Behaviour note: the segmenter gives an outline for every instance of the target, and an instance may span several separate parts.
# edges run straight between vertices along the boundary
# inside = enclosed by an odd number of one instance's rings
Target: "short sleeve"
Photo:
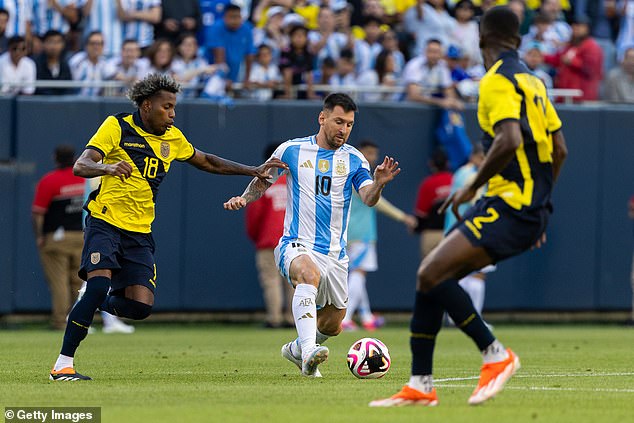
[[[519,120],[522,106],[522,97],[517,93],[513,84],[505,77],[499,74],[495,74],[490,77],[483,79],[480,88],[479,108],[484,114],[491,128],[495,128],[496,124],[504,120],[512,119],[513,120]]]
[[[186,161],[191,159],[195,154],[195,149],[193,146],[181,132],[181,139],[179,144],[179,148],[175,160],[180,161]]]
[[[356,170],[352,177],[352,183],[354,187],[357,192],[362,188],[373,183],[373,179],[370,170],[370,165],[364,157],[360,162],[360,164]]]
[[[34,200],[32,206],[32,212],[39,214],[44,214],[47,212],[53,197],[53,193],[50,186],[48,182],[48,178],[44,177],[38,183],[36,187]]]
[[[97,151],[105,157],[118,145],[121,137],[121,128],[117,119],[113,116],[109,116],[102,124],[97,131],[89,141],[86,147]]]
[[[283,158],[284,154],[289,146],[288,147],[288,143],[282,143],[273,153],[269,159],[274,158],[284,161]],[[271,170],[272,178],[268,179],[269,182],[273,184],[283,175],[288,173],[288,170],[281,168],[273,168]],[[287,163],[290,167],[291,163]]]

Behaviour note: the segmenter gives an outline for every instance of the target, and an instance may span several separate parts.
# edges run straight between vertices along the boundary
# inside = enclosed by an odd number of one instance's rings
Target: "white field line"
[[[634,376],[634,372],[617,372],[613,373],[582,373],[560,374],[523,374],[515,375],[514,378],[551,378],[560,377],[564,378],[569,377],[602,377],[625,376]],[[434,379],[434,382],[438,383],[458,381],[478,380],[480,376],[470,376],[468,377],[458,377],[450,378]]]
[[[503,389],[508,390],[537,391],[559,391],[582,392],[596,392],[619,393],[634,393],[634,389],[624,388],[623,389],[617,388],[577,388],[555,387],[548,387],[528,386],[524,387],[518,386],[507,386]],[[457,384],[439,384],[435,386],[446,388],[460,388],[473,389],[474,386]]]

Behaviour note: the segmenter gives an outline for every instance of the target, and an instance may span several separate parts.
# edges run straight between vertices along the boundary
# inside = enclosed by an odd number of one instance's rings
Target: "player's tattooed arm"
[[[118,177],[123,181],[131,176],[133,170],[131,164],[125,161],[121,161],[113,164],[102,164],[103,156],[100,152],[90,148],[86,148],[74,164],[73,173],[77,176],[89,178],[107,175]]]
[[[228,160],[215,155],[196,150],[194,155],[188,162],[199,169],[210,173],[228,175],[243,175],[252,176],[264,180],[270,178],[269,170],[273,168],[288,168],[288,166],[277,158],[271,158],[266,162],[259,166],[250,166]]]
[[[238,210],[244,207],[249,203],[255,201],[264,195],[264,192],[273,184],[267,180],[261,179],[256,177],[250,182],[241,196],[233,197],[231,198],[223,205],[226,210]]]

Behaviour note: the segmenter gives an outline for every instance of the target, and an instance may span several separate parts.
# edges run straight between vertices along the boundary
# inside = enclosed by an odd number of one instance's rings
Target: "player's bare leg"
[[[414,404],[427,405],[436,405],[437,401],[432,376],[432,363],[436,337],[441,328],[443,315],[445,309],[459,328],[472,338],[482,353],[484,362],[479,383],[469,400],[469,404],[478,404],[492,397],[502,389],[505,383],[519,367],[519,360],[513,352],[505,349],[495,338],[475,309],[468,295],[458,284],[458,279],[493,262],[484,248],[474,246],[459,230],[453,230],[432,253],[423,260],[417,274],[417,283],[416,302],[411,324],[412,375],[408,384],[402,391],[390,398],[371,402],[370,406],[389,406]]]

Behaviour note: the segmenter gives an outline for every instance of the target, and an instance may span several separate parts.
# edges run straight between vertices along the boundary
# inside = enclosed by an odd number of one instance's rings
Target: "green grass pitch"
[[[48,381],[48,373],[58,353],[63,334],[34,328],[0,332],[0,406],[101,406],[103,422],[444,422],[634,422],[634,329],[614,326],[497,326],[494,333],[519,354],[523,367],[498,397],[482,406],[472,407],[465,403],[476,382],[481,358],[471,342],[456,329],[443,329],[436,347],[435,373],[440,403],[436,408],[412,407],[377,409],[367,407],[368,401],[394,394],[409,377],[410,360],[408,330],[405,325],[389,327],[373,333],[361,332],[346,333],[328,341],[330,360],[320,367],[324,379],[303,379],[296,368],[280,357],[280,346],[295,336],[294,330],[266,330],[250,325],[191,324],[139,324],[135,335],[105,335],[99,331],[87,337],[76,358],[76,369],[94,378],[91,382],[60,383]],[[368,335],[377,337],[389,345],[393,367],[382,380],[356,380],[346,368],[346,352],[354,340]]]

